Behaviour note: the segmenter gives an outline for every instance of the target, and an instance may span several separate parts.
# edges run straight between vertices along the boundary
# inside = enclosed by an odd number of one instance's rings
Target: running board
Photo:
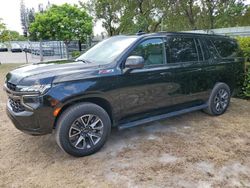
[[[168,113],[151,117],[135,121],[134,121],[127,123],[122,124],[118,126],[118,130],[121,130],[138,126],[144,124],[160,120],[176,116],[191,112],[201,110],[206,108],[209,106],[206,104],[202,104],[204,105],[201,105],[185,109]]]

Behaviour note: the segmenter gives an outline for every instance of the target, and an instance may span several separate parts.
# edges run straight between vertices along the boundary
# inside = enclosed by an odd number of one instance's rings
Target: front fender
[[[100,83],[93,81],[85,81],[83,82],[76,82],[72,83],[72,82],[65,83],[55,84],[47,94],[48,101],[51,101],[51,103],[54,109],[58,108],[63,109],[68,106],[76,103],[77,102],[92,102],[103,107],[114,119],[119,116],[120,110],[120,102],[119,95],[115,89],[110,88],[110,90],[106,85],[105,89],[100,89]]]

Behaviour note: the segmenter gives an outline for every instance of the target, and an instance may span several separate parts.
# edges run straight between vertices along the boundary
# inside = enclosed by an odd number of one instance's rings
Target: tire
[[[210,95],[208,102],[208,106],[204,111],[209,114],[215,116],[222,115],[227,109],[230,103],[231,94],[229,86],[224,83],[217,83],[213,89]]]
[[[81,157],[93,154],[94,153],[101,149],[107,140],[109,135],[111,131],[111,122],[110,118],[108,114],[104,109],[97,105],[92,103],[81,103],[70,107],[63,112],[60,117],[56,125],[56,129],[55,134],[57,143],[62,150],[71,155],[77,157]]]

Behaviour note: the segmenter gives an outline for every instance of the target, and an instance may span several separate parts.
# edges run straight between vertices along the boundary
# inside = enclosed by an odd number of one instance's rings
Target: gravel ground
[[[246,101],[237,99],[233,99],[230,107],[224,115],[217,117],[212,117],[201,112],[195,112],[166,120],[157,122],[139,127],[122,131],[113,130],[110,138],[102,150],[94,155],[82,158],[74,158],[62,152],[56,144],[53,134],[40,137],[33,137],[22,133],[15,129],[5,113],[5,107],[6,97],[2,90],[0,92],[0,187],[121,187],[200,187],[204,188],[209,187],[250,187],[250,101]],[[12,67],[17,65],[0,65],[0,85],[3,85],[3,75]]]

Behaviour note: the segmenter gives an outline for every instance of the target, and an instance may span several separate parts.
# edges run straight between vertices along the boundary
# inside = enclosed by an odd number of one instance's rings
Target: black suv
[[[96,45],[74,61],[63,64],[52,63],[36,64],[21,67],[8,73],[6,77],[6,83],[4,87],[9,97],[7,105],[7,111],[8,115],[16,127],[22,131],[34,135],[41,135],[51,133],[54,129],[58,145],[66,152],[75,156],[83,156],[91,154],[97,151],[103,146],[109,135],[112,127],[123,129],[185,113],[197,110],[203,110],[212,115],[220,115],[225,112],[230,102],[230,98],[240,74],[244,69],[244,62],[237,44],[235,40],[223,36],[185,33],[163,33],[144,34],[129,36],[116,36],[105,40]]]

